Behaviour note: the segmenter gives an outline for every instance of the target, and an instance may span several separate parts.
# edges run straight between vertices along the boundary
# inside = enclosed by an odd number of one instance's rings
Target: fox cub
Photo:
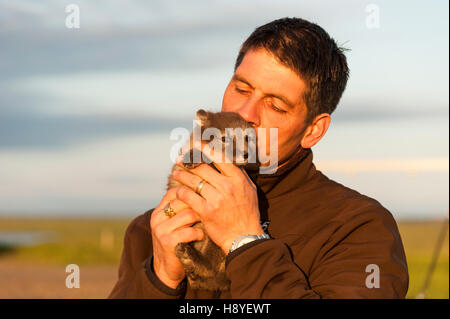
[[[204,240],[187,243],[179,243],[175,249],[175,253],[181,263],[184,267],[188,281],[191,287],[195,289],[203,289],[217,291],[229,289],[230,282],[225,273],[225,262],[226,256],[220,247],[211,240],[206,232],[202,223],[199,222],[191,226],[201,228],[205,233]],[[207,128],[217,128],[216,132],[220,132],[220,136],[213,136],[208,140],[202,139],[202,143],[209,143],[214,137],[219,144],[224,155],[226,152],[226,147],[233,142],[233,156],[232,163],[243,169],[255,169],[258,165],[255,160],[250,163],[249,156],[251,146],[256,148],[256,143],[251,144],[250,134],[243,136],[243,142],[237,142],[236,134],[234,138],[230,138],[227,129],[234,129],[239,128],[249,133],[248,129],[253,130],[253,127],[238,114],[233,112],[218,112],[216,113],[199,110],[196,115],[197,120],[200,125],[201,135]],[[178,165],[174,165],[172,169],[172,173],[176,170],[186,170],[194,168],[205,162],[193,163],[193,134],[184,148],[183,157],[183,168]],[[167,189],[169,189],[180,185],[180,183],[173,179],[170,174]],[[241,154],[242,158],[237,158],[237,154]],[[214,164],[210,162],[209,165],[214,168]],[[200,156],[202,162],[204,156]]]

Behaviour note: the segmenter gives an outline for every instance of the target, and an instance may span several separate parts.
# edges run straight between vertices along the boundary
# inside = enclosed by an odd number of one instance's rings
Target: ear
[[[196,119],[200,121],[202,126],[203,126],[208,116],[206,111],[202,109],[201,109],[197,111],[196,115]]]
[[[307,128],[301,141],[302,148],[310,148],[319,142],[323,136],[324,136],[328,129],[331,121],[331,116],[327,113],[322,113],[314,118],[312,122]]]

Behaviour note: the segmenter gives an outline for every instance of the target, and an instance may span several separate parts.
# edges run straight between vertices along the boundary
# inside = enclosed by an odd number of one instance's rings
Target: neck
[[[314,166],[312,163],[312,149],[307,149],[299,148],[286,160],[279,164],[275,173],[269,174],[260,174],[258,170],[251,171],[247,170],[249,176],[258,188],[258,191],[261,191],[269,198],[275,197],[288,191],[293,187],[296,187],[304,183],[308,177],[314,170]]]
[[[274,176],[278,176],[283,174],[287,171],[289,170],[299,162],[303,160],[303,158],[309,153],[307,152],[311,149],[305,149],[300,146],[289,156],[280,163],[278,165],[276,170],[271,174],[261,174],[261,176],[265,176],[269,177]],[[247,169],[247,172],[252,175],[259,175],[259,169]]]

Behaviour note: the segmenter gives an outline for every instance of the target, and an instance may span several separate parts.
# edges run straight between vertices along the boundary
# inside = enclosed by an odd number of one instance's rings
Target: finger
[[[195,223],[200,221],[200,216],[193,210],[189,208],[190,209],[185,209],[166,221],[162,224],[161,223],[161,227],[164,227],[164,230],[168,232],[172,232],[177,230],[181,228],[188,227],[194,224]]]
[[[202,229],[198,228],[190,227],[186,227],[188,228],[184,228],[180,229],[173,233],[174,237],[174,242],[175,240],[174,246],[179,243],[187,243],[189,242],[203,240],[204,238],[204,233]]]
[[[205,211],[206,205],[206,200],[201,196],[196,193],[191,189],[186,186],[178,186],[180,187],[176,187],[177,191],[176,193],[177,199],[181,200],[182,201],[188,205],[194,210],[202,217],[203,212]]]
[[[172,176],[174,179],[185,185],[189,187],[197,193],[197,188],[200,182],[204,182],[202,187],[198,194],[208,200],[210,200],[217,196],[217,190],[206,180],[199,176],[185,170],[179,170],[174,172]]]
[[[215,190],[214,194],[209,195],[210,197],[203,196],[203,189],[201,195],[211,202],[218,198],[218,195],[238,186],[242,185],[246,183],[254,186],[254,184],[248,176],[245,171],[237,167],[234,168],[238,169],[233,177],[225,176],[216,172],[215,170],[208,165],[202,165],[194,169],[191,169],[190,171],[206,181],[213,186]]]
[[[164,208],[167,204],[168,203],[175,199],[176,199],[176,189],[174,188],[170,188],[163,197],[160,203],[157,208]]]
[[[189,208],[189,206],[185,203],[175,198],[171,201],[169,202],[170,208],[172,208],[175,212],[175,214],[179,214],[178,213],[183,211]]]
[[[209,165],[204,164],[192,169],[190,169],[189,172],[196,175],[200,178],[204,180],[213,187],[218,190],[220,189],[220,185],[226,180],[227,180],[227,177],[223,175]]]
[[[176,200],[176,188],[170,188],[163,197],[160,203],[154,210],[152,214],[152,223],[157,224],[167,219],[169,217],[165,215],[164,211],[164,207],[169,203],[172,201]],[[180,205],[179,209],[181,210],[182,208]]]
[[[161,209],[160,208],[158,215],[154,217],[157,219],[155,223],[162,223],[172,218],[178,214],[180,212],[189,208],[190,208],[188,205],[181,201],[175,198],[175,199],[171,201],[165,206]],[[174,212],[174,214],[170,216],[171,215],[166,214],[165,209],[168,205]]]
[[[240,169],[229,160],[223,157],[221,152],[214,152],[214,148],[213,150],[208,144],[203,147],[202,152],[210,159],[211,159],[214,164],[214,165],[220,172],[226,176],[234,176]]]
[[[222,163],[214,162],[215,167],[224,175],[228,177],[232,177],[238,174],[239,174],[240,170],[237,166],[231,163]]]
[[[246,171],[243,169],[241,169],[241,171],[246,181],[251,185],[255,186],[254,182],[252,180],[248,175]]]

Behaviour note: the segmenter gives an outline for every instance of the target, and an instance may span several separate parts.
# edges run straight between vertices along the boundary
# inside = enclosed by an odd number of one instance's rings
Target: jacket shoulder
[[[345,268],[349,271],[353,269],[355,274],[359,274],[360,267],[374,264],[382,268],[382,281],[385,286],[390,285],[392,289],[383,292],[382,296],[405,297],[409,281],[406,257],[400,233],[395,219],[389,210],[376,200],[359,192],[327,178],[323,175],[323,185],[327,191],[324,195],[324,202],[328,201],[327,207],[335,214],[328,216],[329,236],[323,244],[315,262],[319,264],[331,264],[340,265],[333,268],[337,275],[340,268]],[[333,271],[328,268],[329,273]]]
[[[379,202],[371,197],[362,194],[357,191],[343,185],[328,178],[322,174],[325,187],[328,190],[324,196],[324,201],[328,201],[328,206],[335,214],[329,218],[329,224],[334,226],[335,231],[332,237],[339,241],[346,240],[360,242],[383,242],[392,249],[396,251],[401,258],[405,260],[405,255],[403,245],[397,223],[392,213]]]
[[[367,240],[371,238],[374,240],[386,240],[391,242],[403,250],[402,242],[397,223],[391,212],[375,199],[360,193],[357,191],[332,180],[321,174],[322,183],[320,183],[324,189],[322,201],[329,211],[328,220],[328,225],[332,225],[335,229],[335,235],[340,234],[344,238],[352,234],[352,238],[359,237],[357,234],[361,235],[360,240]]]
[[[150,218],[152,213],[154,209],[151,209],[146,212],[136,217],[131,221],[126,230],[126,236],[135,236],[139,234],[143,234],[147,233],[150,234]]]
[[[378,218],[390,220],[393,220],[393,216],[390,211],[386,208],[377,200],[348,187],[329,178],[320,172],[318,172],[319,174],[318,178],[320,187],[323,188],[323,201],[329,203],[329,205],[337,209],[333,211],[338,213],[336,217],[348,218],[352,218],[362,214],[366,214],[372,218]]]
[[[150,219],[153,208],[143,214],[138,216],[131,221],[126,230],[124,238],[124,253],[130,260],[133,266],[133,267],[137,267],[147,258],[151,256],[152,250],[152,245],[150,227]]]

